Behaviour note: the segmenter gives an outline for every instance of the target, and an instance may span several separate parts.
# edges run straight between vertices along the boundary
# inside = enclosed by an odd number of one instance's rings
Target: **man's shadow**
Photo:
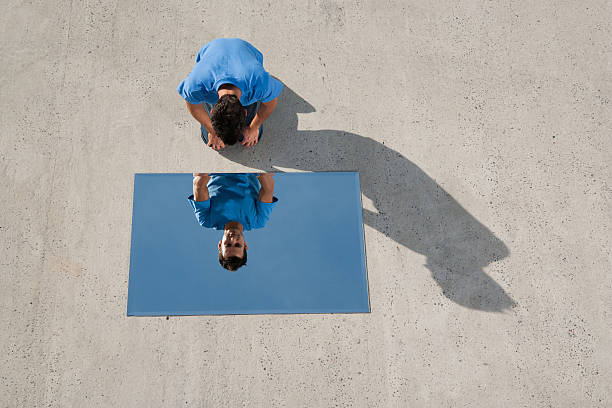
[[[484,267],[507,256],[509,252],[504,243],[470,214],[427,174],[401,154],[372,139],[351,133],[334,130],[298,131],[298,113],[315,112],[314,108],[285,85],[274,112],[264,125],[264,136],[255,148],[247,148],[237,145],[222,150],[221,154],[230,160],[264,171],[279,171],[273,166],[311,171],[359,171],[362,193],[372,201],[377,211],[363,210],[364,222],[400,244],[425,256],[427,267],[447,298],[465,307],[487,311],[499,312],[514,306],[514,302],[498,284],[483,271]]]

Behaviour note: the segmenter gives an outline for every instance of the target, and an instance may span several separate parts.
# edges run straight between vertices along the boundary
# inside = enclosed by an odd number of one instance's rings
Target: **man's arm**
[[[209,192],[207,186],[208,181],[210,180],[210,176],[206,173],[193,173],[193,189],[194,201],[201,202],[209,200]]]
[[[274,196],[274,182],[273,173],[263,173],[257,176],[260,182],[261,186],[259,193],[258,200],[264,203],[272,203]]]
[[[278,101],[278,97],[268,102],[261,102],[258,110],[255,116],[252,121],[244,131],[244,140],[240,143],[249,147],[255,145],[258,141],[259,132],[259,128],[263,123],[270,115],[276,107]]]
[[[276,107],[278,101],[278,97],[268,102],[261,102],[260,106],[253,120],[249,126],[258,129],[263,123],[270,115]]]
[[[215,133],[213,129],[211,120],[204,108],[203,104],[192,104],[186,101],[185,100],[189,113],[200,123],[201,123],[208,132],[209,138],[208,146],[212,146],[216,150],[226,147],[223,142]]]

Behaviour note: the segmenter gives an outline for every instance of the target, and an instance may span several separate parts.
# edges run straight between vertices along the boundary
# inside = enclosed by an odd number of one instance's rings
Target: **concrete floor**
[[[8,2],[2,17],[0,181],[0,306],[0,407],[222,407],[603,407],[612,405],[611,151],[612,143],[611,2],[384,2],[237,2],[217,1],[137,2],[88,1]],[[368,314],[136,318],[126,318],[133,179],[134,172],[242,171],[272,169],[283,171],[322,170],[357,170],[361,172],[372,313]],[[197,129],[175,89],[192,67],[196,51],[210,39],[225,36],[244,37],[262,51],[266,68],[286,85],[279,106],[267,123],[263,141],[250,151],[238,146],[220,154],[202,146]]]

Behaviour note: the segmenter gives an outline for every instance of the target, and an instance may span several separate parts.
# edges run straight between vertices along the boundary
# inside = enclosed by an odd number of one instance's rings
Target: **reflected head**
[[[219,258],[219,262],[226,270],[235,271],[242,266],[246,264],[247,258],[247,253],[248,245],[244,239],[243,230],[243,226],[238,222],[233,221],[227,223],[224,227],[223,238],[218,242]]]
[[[244,249],[242,258],[236,256],[232,256],[224,258],[220,251],[218,257],[220,265],[224,268],[230,271],[235,271],[247,263],[247,251],[248,250]]]
[[[245,110],[237,96],[232,94],[225,94],[219,98],[218,102],[212,108],[210,116],[213,129],[217,136],[221,138],[225,145],[233,145],[239,140],[246,125],[246,119]]]

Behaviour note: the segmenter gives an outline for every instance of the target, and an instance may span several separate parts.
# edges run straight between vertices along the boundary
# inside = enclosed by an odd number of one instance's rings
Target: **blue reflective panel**
[[[129,285],[127,315],[257,314],[262,313],[336,313],[369,312],[368,292],[360,193],[358,172],[332,172],[327,173],[274,173],[272,200],[258,199],[262,184],[270,188],[270,181],[259,180],[256,174],[211,174],[206,186],[209,194],[208,202],[194,200],[193,174],[135,174]],[[223,251],[241,253],[243,244],[247,249],[247,263],[234,271],[225,270],[219,263],[219,241],[229,246]]]

